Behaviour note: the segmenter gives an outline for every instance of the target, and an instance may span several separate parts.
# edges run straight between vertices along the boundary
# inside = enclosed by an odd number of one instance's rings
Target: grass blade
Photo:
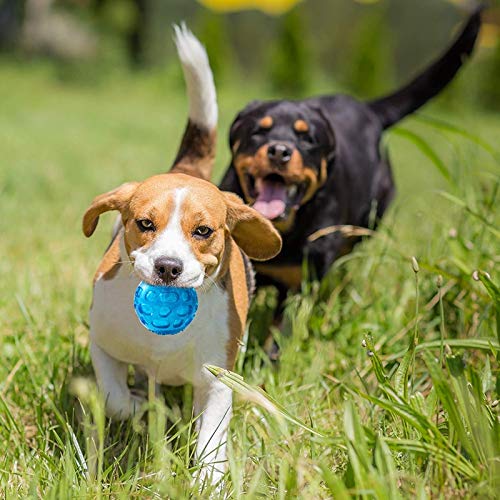
[[[414,350],[409,348],[406,352],[394,376],[394,387],[397,394],[402,398],[407,399],[408,385],[408,373],[414,354]]]
[[[392,132],[412,142],[434,165],[441,174],[448,182],[453,183],[454,182],[448,169],[444,163],[427,141],[413,131],[400,127],[395,127]]]
[[[325,434],[321,433],[310,427],[291,415],[285,408],[268,394],[260,388],[249,384],[244,381],[243,377],[233,372],[213,365],[205,365],[206,369],[215,376],[223,383],[245,399],[257,404],[279,419],[280,418],[284,419],[316,436],[323,438],[328,438]]]
[[[391,449],[406,452],[410,452],[420,453],[432,457],[435,461],[444,460],[453,469],[455,469],[467,478],[477,480],[479,476],[478,470],[459,453],[455,450],[451,451],[447,449],[429,442],[420,440],[414,440],[386,437],[385,441]]]
[[[457,403],[457,396],[451,388],[446,377],[433,356],[429,352],[424,352],[423,357],[428,370],[439,398],[448,415],[450,423],[457,434],[460,443],[467,451],[473,463],[478,464],[479,460],[477,450],[473,447],[468,434],[469,431],[464,424],[462,412]]]
[[[390,449],[383,437],[378,437],[375,444],[374,459],[378,472],[381,475],[385,478],[386,484],[388,491],[389,498],[394,499],[400,498],[397,484],[396,471],[392,454]]]
[[[386,374],[381,361],[375,350],[373,339],[371,335],[367,334],[364,339],[363,346],[367,347],[367,353],[369,357],[377,379],[380,384],[385,384],[388,382],[388,378]]]
[[[483,223],[485,226],[495,237],[500,238],[500,231],[489,221],[482,215],[473,209],[463,200],[445,191],[437,191],[440,195],[465,210],[474,217]]]
[[[415,119],[441,130],[457,134],[469,140],[483,149],[491,155],[496,161],[500,161],[500,153],[487,142],[482,139],[481,138],[454,124],[448,123],[441,119],[439,119],[418,113],[414,115]]]
[[[475,349],[489,351],[498,351],[500,348],[500,342],[493,338],[471,338],[469,339],[444,339],[442,343],[446,346],[465,349]],[[435,340],[431,341],[423,342],[416,346],[416,353],[420,353],[422,352],[441,348],[441,340]],[[388,362],[403,357],[406,351],[400,351],[385,358]]]

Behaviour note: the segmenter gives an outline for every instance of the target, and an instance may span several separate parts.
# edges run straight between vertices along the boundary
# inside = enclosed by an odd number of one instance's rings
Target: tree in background
[[[0,49],[8,49],[14,47],[17,41],[21,27],[23,14],[23,4],[17,0],[4,0],[0,2]]]

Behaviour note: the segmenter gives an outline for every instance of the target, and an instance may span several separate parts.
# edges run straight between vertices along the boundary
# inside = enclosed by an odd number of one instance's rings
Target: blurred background
[[[113,75],[163,71],[170,81],[182,82],[171,39],[171,25],[184,20],[207,46],[218,84],[241,82],[261,82],[272,92],[285,96],[299,96],[316,91],[345,90],[359,97],[370,97],[388,91],[405,80],[444,48],[459,23],[475,3],[463,0],[257,0],[0,0],[0,64],[36,64],[43,61],[51,63],[54,77],[66,83],[96,84]],[[446,96],[447,106],[467,104],[492,109],[500,109],[500,9],[495,2],[490,2],[481,36],[475,69],[456,81]]]

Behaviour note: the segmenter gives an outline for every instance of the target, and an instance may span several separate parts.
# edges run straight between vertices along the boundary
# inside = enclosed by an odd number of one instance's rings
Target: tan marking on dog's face
[[[225,203],[221,200],[219,191],[212,196],[207,192],[196,195],[196,189],[193,193],[189,192],[189,197],[184,200],[181,225],[186,238],[191,238],[191,247],[195,256],[204,267],[206,275],[211,276],[216,272],[221,260],[225,246],[225,235],[226,209]],[[192,236],[196,229],[201,227],[208,228],[214,231],[206,238]]]
[[[237,154],[233,162],[246,201],[251,204],[255,203],[258,194],[257,189],[258,181],[263,179],[272,174],[277,174],[282,177],[284,184],[288,187],[295,185],[302,193],[300,199],[295,203],[291,200],[285,217],[272,221],[276,228],[283,233],[287,232],[293,225],[298,208],[311,199],[326,180],[327,173],[326,169],[327,165],[326,160],[322,159],[320,172],[304,164],[302,156],[298,150],[294,149],[290,161],[282,167],[276,167],[269,159],[267,152],[269,145],[265,144],[259,148],[254,155]]]
[[[323,157],[321,160],[320,170],[320,174],[319,183],[320,187],[323,186],[327,179],[328,173],[327,166],[328,166],[326,158]]]
[[[319,180],[317,172],[313,169],[309,167],[305,166],[302,173],[303,174],[303,178],[307,184],[307,189],[300,203],[303,204],[310,200],[319,188]]]
[[[238,149],[241,143],[241,140],[237,139],[239,140],[236,140],[231,149],[234,154]]]
[[[294,126],[293,127],[296,132],[300,133],[304,133],[309,131],[309,127],[308,123],[305,120],[299,119],[294,122]]]
[[[159,233],[165,228],[173,210],[174,199],[169,192],[161,183],[156,183],[149,185],[140,185],[140,189],[137,190],[127,207],[122,213],[122,221],[125,228],[125,247],[129,256],[134,251],[140,248],[146,249],[152,244]],[[156,231],[141,231],[137,223],[139,220],[150,220],[153,224]]]
[[[273,118],[270,116],[264,116],[259,122],[259,127],[267,130],[272,128],[273,124]]]

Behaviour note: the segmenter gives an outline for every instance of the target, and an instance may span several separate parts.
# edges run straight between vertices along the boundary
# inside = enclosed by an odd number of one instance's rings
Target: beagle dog
[[[264,260],[274,257],[281,250],[281,238],[272,223],[233,194],[221,191],[208,181],[214,159],[217,116],[216,96],[213,78],[205,49],[185,27],[176,29],[175,40],[185,76],[190,104],[188,125],[172,170],[168,173],[151,177],[142,182],[130,182],[95,198],[83,216],[83,232],[88,237],[94,233],[100,214],[113,210],[120,211],[121,221],[95,275],[90,320],[91,357],[99,388],[105,398],[107,416],[123,420],[137,412],[144,401],[132,392],[127,383],[128,366],[133,365],[159,383],[176,386],[190,382],[194,387],[194,411],[198,432],[196,458],[202,466],[201,475],[216,484],[224,473],[226,456],[225,445],[232,404],[232,392],[204,368],[205,363],[232,369],[245,325],[254,280],[249,259]],[[141,280],[151,284],[195,288],[200,305],[194,320],[182,333],[170,336],[158,336],[144,328],[136,316],[133,305],[135,290]]]

